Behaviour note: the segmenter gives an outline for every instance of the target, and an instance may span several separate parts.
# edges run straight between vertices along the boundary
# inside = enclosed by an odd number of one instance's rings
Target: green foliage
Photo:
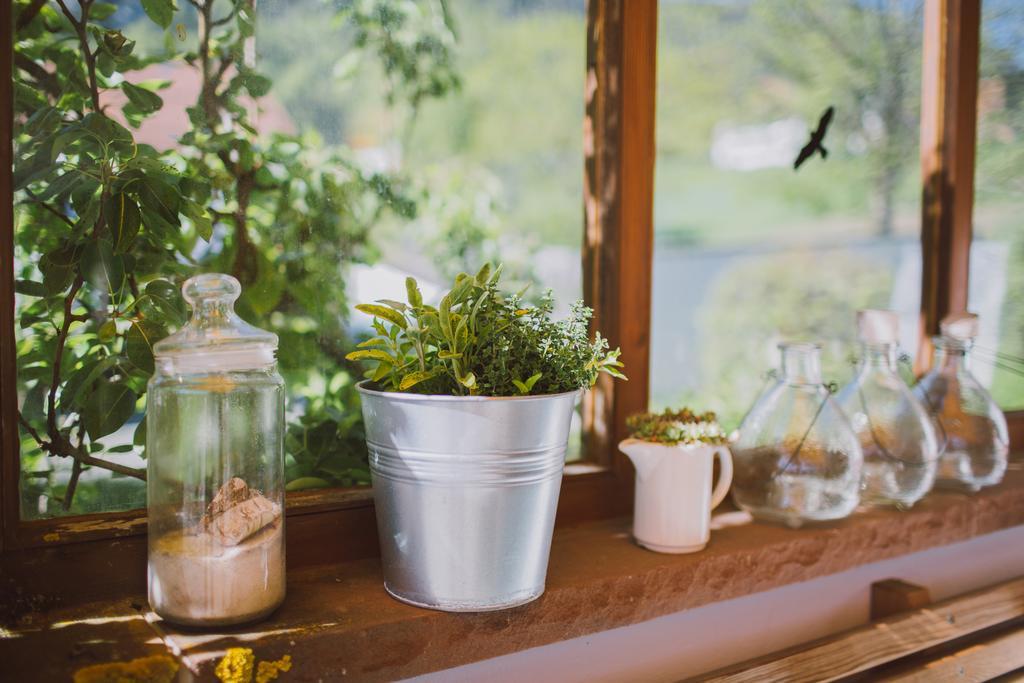
[[[101,24],[117,7],[87,0],[77,6],[19,0],[13,5],[16,25],[15,130],[16,251],[19,328],[18,364],[26,496],[45,492],[71,510],[80,473],[96,466],[143,479],[145,470],[121,465],[108,455],[129,451],[131,444],[104,446],[143,409],[146,386],[153,369],[152,344],[185,322],[186,308],[179,291],[181,281],[198,271],[229,271],[244,284],[238,310],[247,320],[276,332],[281,340],[279,361],[290,390],[287,469],[290,479],[348,484],[368,481],[358,406],[346,352],[344,265],[374,257],[369,231],[386,214],[411,219],[418,209],[403,177],[361,171],[343,150],[326,148],[315,135],[260,135],[242,98],[264,96],[273,84],[248,58],[255,29],[252,0],[190,0],[190,12],[204,18],[188,43],[184,31],[170,31],[178,6],[171,0],[142,0],[142,10],[164,35],[165,51],[142,57],[134,40]],[[159,61],[199,70],[203,87],[188,114],[191,125],[174,150],[162,151],[136,141],[133,130],[163,107],[162,83],[141,82],[132,73]],[[341,13],[349,32],[368,36],[355,51],[394,60],[395,97],[435,97],[454,82],[445,44],[380,45],[355,14]],[[68,458],[74,463],[67,485],[54,476],[49,456]],[[141,456],[145,432],[144,419],[131,440]],[[126,101],[120,108],[106,104],[107,93],[117,90]],[[414,69],[400,61],[407,50],[417,61]]]
[[[723,444],[727,442],[727,438],[718,423],[716,414],[710,411],[700,414],[694,413],[687,407],[675,411],[667,408],[663,413],[643,413],[633,415],[627,418],[626,425],[630,436],[642,440],[673,445],[678,444]]]
[[[598,334],[592,343],[588,337],[588,324],[592,312],[577,301],[566,320],[552,321],[553,300],[548,292],[537,306],[526,306],[519,295],[504,294],[498,287],[501,269],[485,264],[474,277],[461,272],[436,307],[424,303],[415,279],[407,279],[407,302],[386,300],[356,306],[361,311],[374,317],[375,336],[361,343],[359,350],[349,353],[347,359],[373,363],[366,376],[385,390],[430,394],[502,396],[560,393],[592,386],[601,372],[623,379],[618,349],[609,352],[607,341]]]

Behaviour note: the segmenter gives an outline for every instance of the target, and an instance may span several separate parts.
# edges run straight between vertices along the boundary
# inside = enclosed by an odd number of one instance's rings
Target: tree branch
[[[28,197],[40,206],[64,222],[71,227],[74,228],[75,224],[66,216],[48,204],[37,196],[29,189],[25,187],[24,191]]]
[[[94,0],[79,0],[81,9],[81,19],[76,19],[63,0],[57,0],[62,11],[74,28],[81,46],[84,59],[86,63],[93,108],[96,113],[102,113],[99,98],[99,92],[95,61],[96,53],[90,50],[88,42],[88,35],[86,29],[89,13]]]
[[[146,470],[141,468],[134,468],[93,457],[86,452],[82,443],[75,449],[64,438],[63,442],[67,446],[67,450],[62,450],[54,444],[42,438],[36,429],[31,426],[19,411],[18,419],[21,425],[39,445],[40,450],[55,456],[70,457],[82,464],[97,467],[145,481],[146,477]],[[70,500],[71,496],[66,493],[65,498]]]
[[[38,432],[23,416],[19,409],[18,418],[21,425],[37,443],[42,451],[50,451],[50,446],[49,442],[45,441]]]
[[[39,12],[46,3],[46,0],[33,0],[33,2],[24,9],[18,17],[15,30],[19,31],[26,27],[37,16]]]
[[[72,466],[72,470],[62,501],[62,506],[65,511],[69,511],[82,469],[82,461],[76,458],[73,462]]]
[[[45,92],[53,98],[60,97],[61,89],[55,75],[45,69],[44,67],[22,54],[16,53],[14,57],[15,66],[25,72],[34,79],[39,87]]]
[[[83,453],[76,453],[71,456],[84,464],[99,467],[113,472],[145,481],[147,477],[146,469],[129,467],[121,464],[100,459],[91,456]]]
[[[80,273],[75,279],[70,290],[64,301],[64,317],[58,335],[47,407],[47,432],[53,444],[59,444],[63,446],[67,440],[61,435],[56,422],[56,394],[61,382],[61,369],[62,359],[70,327],[73,321],[72,310],[76,296],[84,281]]]

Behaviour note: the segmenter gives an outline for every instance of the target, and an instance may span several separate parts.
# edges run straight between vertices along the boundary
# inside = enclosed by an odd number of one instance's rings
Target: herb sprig
[[[549,291],[535,307],[525,303],[520,294],[504,294],[498,287],[501,269],[485,264],[474,277],[461,272],[436,307],[424,303],[417,282],[411,277],[406,280],[407,302],[384,300],[355,307],[373,318],[374,337],[359,344],[359,349],[348,354],[347,359],[376,363],[365,375],[383,390],[446,395],[516,396],[560,393],[592,386],[601,372],[624,380],[619,349],[609,350],[607,341],[597,334],[591,343],[587,327],[593,311],[577,301],[565,320],[552,320],[553,300]]]
[[[674,445],[704,443],[716,445],[727,443],[727,438],[717,421],[716,413],[709,411],[699,415],[687,408],[676,411],[667,408],[663,413],[644,413],[633,415],[627,418],[626,425],[631,437],[641,440]]]

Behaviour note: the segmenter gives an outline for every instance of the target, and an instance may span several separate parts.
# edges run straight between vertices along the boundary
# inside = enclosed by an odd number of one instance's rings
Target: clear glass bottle
[[[959,314],[944,319],[940,325],[940,336],[933,338],[934,354],[931,369],[920,379],[914,390],[927,407],[935,423],[937,435],[942,450],[937,473],[936,486],[973,492],[1000,482],[1006,470],[1009,445],[1008,429],[1004,414],[991,396],[969,370],[970,352],[978,332],[978,318],[972,314]]]
[[[837,401],[849,418],[860,442],[864,458],[861,499],[868,504],[909,508],[926,495],[933,487],[938,457],[938,445],[934,429],[926,408],[898,373],[897,366],[898,315],[891,311],[866,310],[858,312],[857,321],[861,352],[853,379],[838,394]]]
[[[732,447],[734,466],[732,493],[736,504],[757,518],[798,527],[804,523],[837,520],[847,516],[858,506],[862,461],[860,445],[846,417],[831,396],[831,391],[821,382],[820,345],[808,343],[784,343],[779,346],[781,353],[781,370],[776,379],[759,397],[739,427],[739,437]]]
[[[273,611],[284,600],[285,588],[283,445],[285,387],[276,365],[277,336],[247,324],[236,315],[232,306],[242,290],[235,277],[208,273],[187,280],[182,291],[193,309],[192,319],[179,331],[154,345],[156,371],[150,381],[147,401],[148,519],[149,544],[148,587],[150,605],[158,615],[172,622],[200,626],[227,625],[257,619]]]

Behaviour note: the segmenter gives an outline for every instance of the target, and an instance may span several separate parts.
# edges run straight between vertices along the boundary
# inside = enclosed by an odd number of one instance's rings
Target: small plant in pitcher
[[[648,412],[633,415],[627,418],[626,424],[630,437],[645,441],[670,445],[683,445],[702,444],[719,445],[727,443],[727,436],[718,424],[716,413],[709,411],[699,415],[685,407],[677,411],[667,409],[661,413]]]
[[[534,307],[525,303],[521,295],[502,292],[498,285],[501,269],[486,264],[473,276],[461,272],[436,307],[424,303],[416,279],[406,278],[407,302],[382,300],[355,308],[374,317],[373,326],[377,334],[346,356],[350,360],[364,360],[376,364],[365,374],[381,390],[437,395],[516,396],[558,394],[592,386],[601,372],[624,380],[619,349],[610,350],[607,341],[598,334],[590,341],[587,327],[593,311],[579,302],[574,303],[566,320],[552,320],[553,300],[549,290]]]

